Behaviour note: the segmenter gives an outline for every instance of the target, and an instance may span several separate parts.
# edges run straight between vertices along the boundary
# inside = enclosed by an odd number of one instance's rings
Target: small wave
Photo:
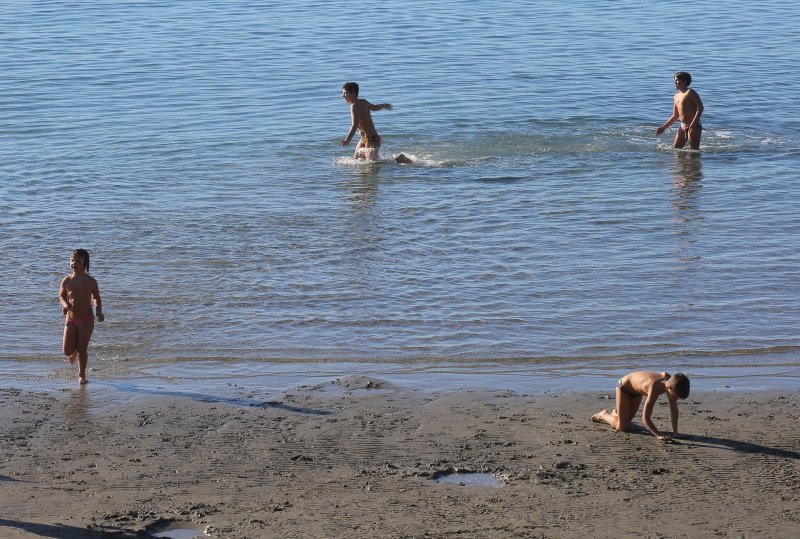
[[[266,354],[263,347],[217,348],[195,347],[188,355],[184,346],[143,352],[135,346],[128,350],[119,349],[97,355],[97,365],[118,365],[134,360],[138,366],[143,360],[147,363],[179,363],[195,361],[248,361],[272,363],[306,363],[311,362],[334,363],[344,361],[374,363],[437,363],[441,362],[470,364],[488,362],[502,364],[545,364],[560,365],[566,368],[617,368],[621,365],[631,368],[666,363],[702,368],[721,366],[752,367],[767,366],[800,367],[800,346],[791,345],[717,350],[683,349],[652,351],[630,351],[611,353],[603,346],[592,352],[576,353],[572,355],[531,355],[525,352],[500,354],[485,353],[477,355],[473,352],[440,354],[423,345],[394,348],[390,352],[365,354],[340,350],[336,351],[322,347],[303,350],[297,348],[287,349],[276,348]],[[6,369],[16,370],[14,365],[36,362],[51,365],[60,363],[53,361],[53,354],[29,352],[17,354],[0,354],[0,374]],[[465,323],[459,323],[457,327],[485,326],[486,320],[472,320]],[[408,322],[395,321],[393,325],[398,328],[409,326]]]
[[[502,161],[510,159],[554,156],[591,156],[624,155],[674,152],[672,145],[676,127],[659,137],[655,137],[652,125],[633,124],[613,129],[596,129],[596,123],[583,120],[574,123],[566,123],[507,126],[504,130],[477,134],[454,132],[437,139],[429,139],[423,148],[416,146],[417,137],[409,136],[406,141],[398,141],[401,151],[391,151],[381,147],[378,161],[357,160],[350,157],[334,158],[334,165],[361,168],[387,164],[395,165],[395,156],[403,154],[413,161],[412,166],[440,168],[482,166],[491,161]],[[704,130],[700,152],[708,154],[751,153],[783,153],[797,149],[798,143],[792,136],[724,126],[709,126]]]
[[[475,164],[486,159],[486,158],[474,160],[463,160],[451,159],[440,157],[430,154],[417,154],[409,152],[386,153],[380,152],[377,160],[372,160],[356,159],[344,156],[335,158],[332,163],[337,166],[356,168],[372,168],[385,165],[416,166],[439,168]],[[408,164],[397,163],[396,158],[401,154],[409,158],[413,162]]]
[[[365,160],[355,159],[351,157],[346,157],[342,156],[334,159],[333,162],[335,165],[349,167],[361,167],[376,166],[380,164],[380,161],[369,161]]]

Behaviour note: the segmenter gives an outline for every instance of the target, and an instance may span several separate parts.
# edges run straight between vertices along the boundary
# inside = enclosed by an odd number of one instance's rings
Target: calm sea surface
[[[763,364],[800,365],[800,101],[796,51],[800,49],[800,4],[782,2],[386,1],[363,10],[351,2],[149,1],[3,2],[0,8],[0,255],[3,335],[0,360],[59,360],[62,319],[56,296],[73,248],[87,248],[108,319],[97,327],[90,352],[96,365],[211,359],[273,361],[415,362],[432,360],[602,364],[620,361],[689,362],[694,365]],[[350,79],[361,84],[361,97],[395,107],[372,114],[384,141],[381,164],[356,164],[338,143],[349,131],[349,113],[339,88]],[[673,72],[688,70],[706,106],[701,153],[671,149],[675,127],[658,139],[652,133],[672,112]],[[416,159],[409,167],[389,162],[400,151]]]

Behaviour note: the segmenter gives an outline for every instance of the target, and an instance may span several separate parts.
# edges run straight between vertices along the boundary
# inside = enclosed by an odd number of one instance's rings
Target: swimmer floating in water
[[[353,159],[364,159],[374,161],[378,159],[378,151],[381,144],[381,137],[377,132],[371,117],[371,111],[386,109],[391,111],[393,107],[389,102],[375,105],[370,103],[365,99],[358,98],[359,90],[358,84],[354,82],[346,82],[342,88],[342,96],[350,106],[352,122],[351,128],[346,138],[340,141],[341,146],[347,146],[355,134],[356,130],[360,130],[361,138],[356,147]],[[395,157],[396,162],[402,164],[409,164],[413,161],[402,153]]]

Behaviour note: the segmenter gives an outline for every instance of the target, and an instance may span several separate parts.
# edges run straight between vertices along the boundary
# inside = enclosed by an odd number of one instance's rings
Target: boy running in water
[[[371,111],[386,109],[391,111],[393,107],[390,103],[372,104],[365,99],[358,98],[359,86],[354,82],[346,82],[342,88],[342,96],[350,106],[352,123],[351,128],[346,138],[340,141],[342,146],[347,146],[355,134],[356,130],[360,130],[361,137],[355,149],[354,159],[365,159],[374,161],[378,159],[378,151],[381,144],[381,138],[378,134],[371,117]],[[402,153],[395,157],[395,161],[402,164],[411,164],[411,160]]]

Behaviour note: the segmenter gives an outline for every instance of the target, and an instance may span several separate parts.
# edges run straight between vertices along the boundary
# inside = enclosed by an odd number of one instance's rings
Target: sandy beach
[[[698,392],[681,404],[681,428],[689,437],[672,443],[659,442],[638,425],[633,433],[617,433],[588,421],[591,414],[613,403],[610,392],[548,395],[476,391],[436,393],[397,388],[381,380],[356,376],[294,389],[271,403],[200,395],[183,396],[148,394],[121,397],[91,384],[48,393],[10,388],[0,390],[2,437],[0,472],[2,499],[1,537],[142,537],[171,523],[216,537],[683,537],[796,537],[800,524],[800,398],[790,391],[761,394]],[[437,482],[438,476],[452,472],[492,473],[498,485],[483,485]],[[654,414],[656,425],[666,430],[670,418],[666,404],[659,403]]]

